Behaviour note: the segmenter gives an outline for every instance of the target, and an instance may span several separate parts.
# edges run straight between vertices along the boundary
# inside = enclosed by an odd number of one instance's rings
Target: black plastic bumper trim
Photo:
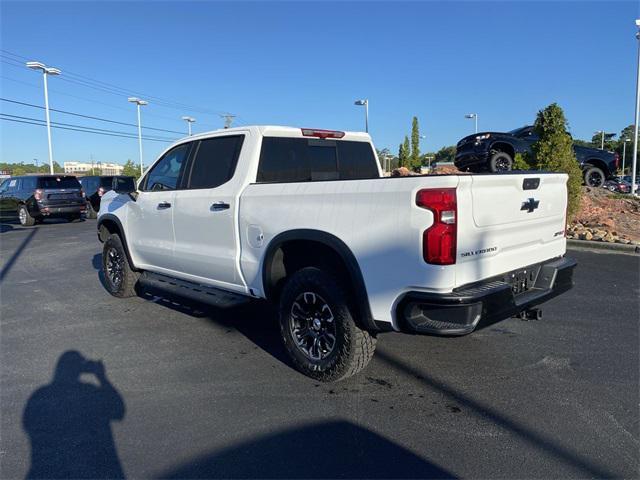
[[[453,292],[443,294],[419,292],[408,292],[398,304],[396,315],[400,328],[404,331],[411,333],[446,335],[462,335],[470,333],[483,321],[492,323],[508,318],[551,299],[571,289],[573,285],[573,270],[577,264],[574,259],[563,257],[532,266],[539,269],[533,286],[525,292],[514,295],[511,285],[502,280],[490,280],[457,289]]]

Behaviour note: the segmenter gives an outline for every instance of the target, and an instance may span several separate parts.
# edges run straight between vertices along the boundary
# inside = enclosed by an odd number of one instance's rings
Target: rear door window
[[[35,190],[37,187],[37,178],[35,177],[26,177],[22,179],[22,184],[21,189],[24,190]]]
[[[200,141],[196,148],[189,174],[187,188],[192,189],[207,189],[217,187],[227,182],[233,177],[244,138],[244,135],[236,135],[212,138]]]
[[[81,188],[80,184],[76,177],[72,176],[53,176],[49,177],[40,177],[38,180],[38,188],[47,189],[64,189]]]
[[[109,176],[111,177],[100,177],[99,181],[100,185],[98,185],[104,189],[111,190],[112,187],[113,177]]]
[[[371,145],[367,142],[344,141],[298,138],[265,137],[263,141],[257,178],[257,182],[299,182],[337,180],[370,179],[379,177],[376,161]]]

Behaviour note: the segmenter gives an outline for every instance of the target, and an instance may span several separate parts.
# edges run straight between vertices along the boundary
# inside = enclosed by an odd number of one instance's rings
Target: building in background
[[[68,162],[64,162],[64,172],[68,174],[81,175],[89,175],[93,174],[100,175],[122,175],[124,166],[112,163],[104,163],[100,162],[96,163]]]

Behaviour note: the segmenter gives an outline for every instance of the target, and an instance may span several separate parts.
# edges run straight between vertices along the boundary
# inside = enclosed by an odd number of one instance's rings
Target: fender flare
[[[359,265],[354,255],[346,244],[336,236],[323,231],[311,229],[296,229],[283,232],[275,236],[268,244],[262,265],[262,282],[265,296],[268,300],[273,293],[268,280],[271,275],[271,269],[275,253],[284,243],[294,240],[304,240],[318,242],[330,248],[335,251],[345,266],[348,273],[350,282],[355,296],[356,306],[360,314],[360,318],[364,327],[373,332],[382,330],[372,317],[367,291]]]
[[[123,244],[124,250],[130,265],[133,267],[134,264],[131,257],[124,229],[122,224],[119,218],[115,215],[109,213],[105,213],[99,217],[97,224],[97,232],[99,240],[103,243],[105,242],[100,238],[100,230],[103,225],[107,220],[112,221],[116,224],[118,231],[120,237]]]

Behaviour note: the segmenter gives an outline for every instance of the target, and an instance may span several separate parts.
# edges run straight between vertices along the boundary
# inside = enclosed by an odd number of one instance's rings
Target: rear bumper
[[[577,264],[572,258],[563,257],[526,268],[536,272],[532,286],[522,293],[514,294],[512,284],[506,281],[511,272],[501,278],[488,280],[484,282],[455,290],[449,293],[441,294],[418,292],[410,292],[399,302],[396,312],[396,316],[402,329],[412,333],[447,335],[462,335],[470,333],[482,322],[493,323],[514,316],[522,311],[540,304],[571,289],[573,285],[573,270]]]
[[[51,205],[43,204],[38,206],[37,215],[52,217],[61,215],[76,214],[85,212],[86,208],[86,203],[84,202],[80,204],[68,205]]]

